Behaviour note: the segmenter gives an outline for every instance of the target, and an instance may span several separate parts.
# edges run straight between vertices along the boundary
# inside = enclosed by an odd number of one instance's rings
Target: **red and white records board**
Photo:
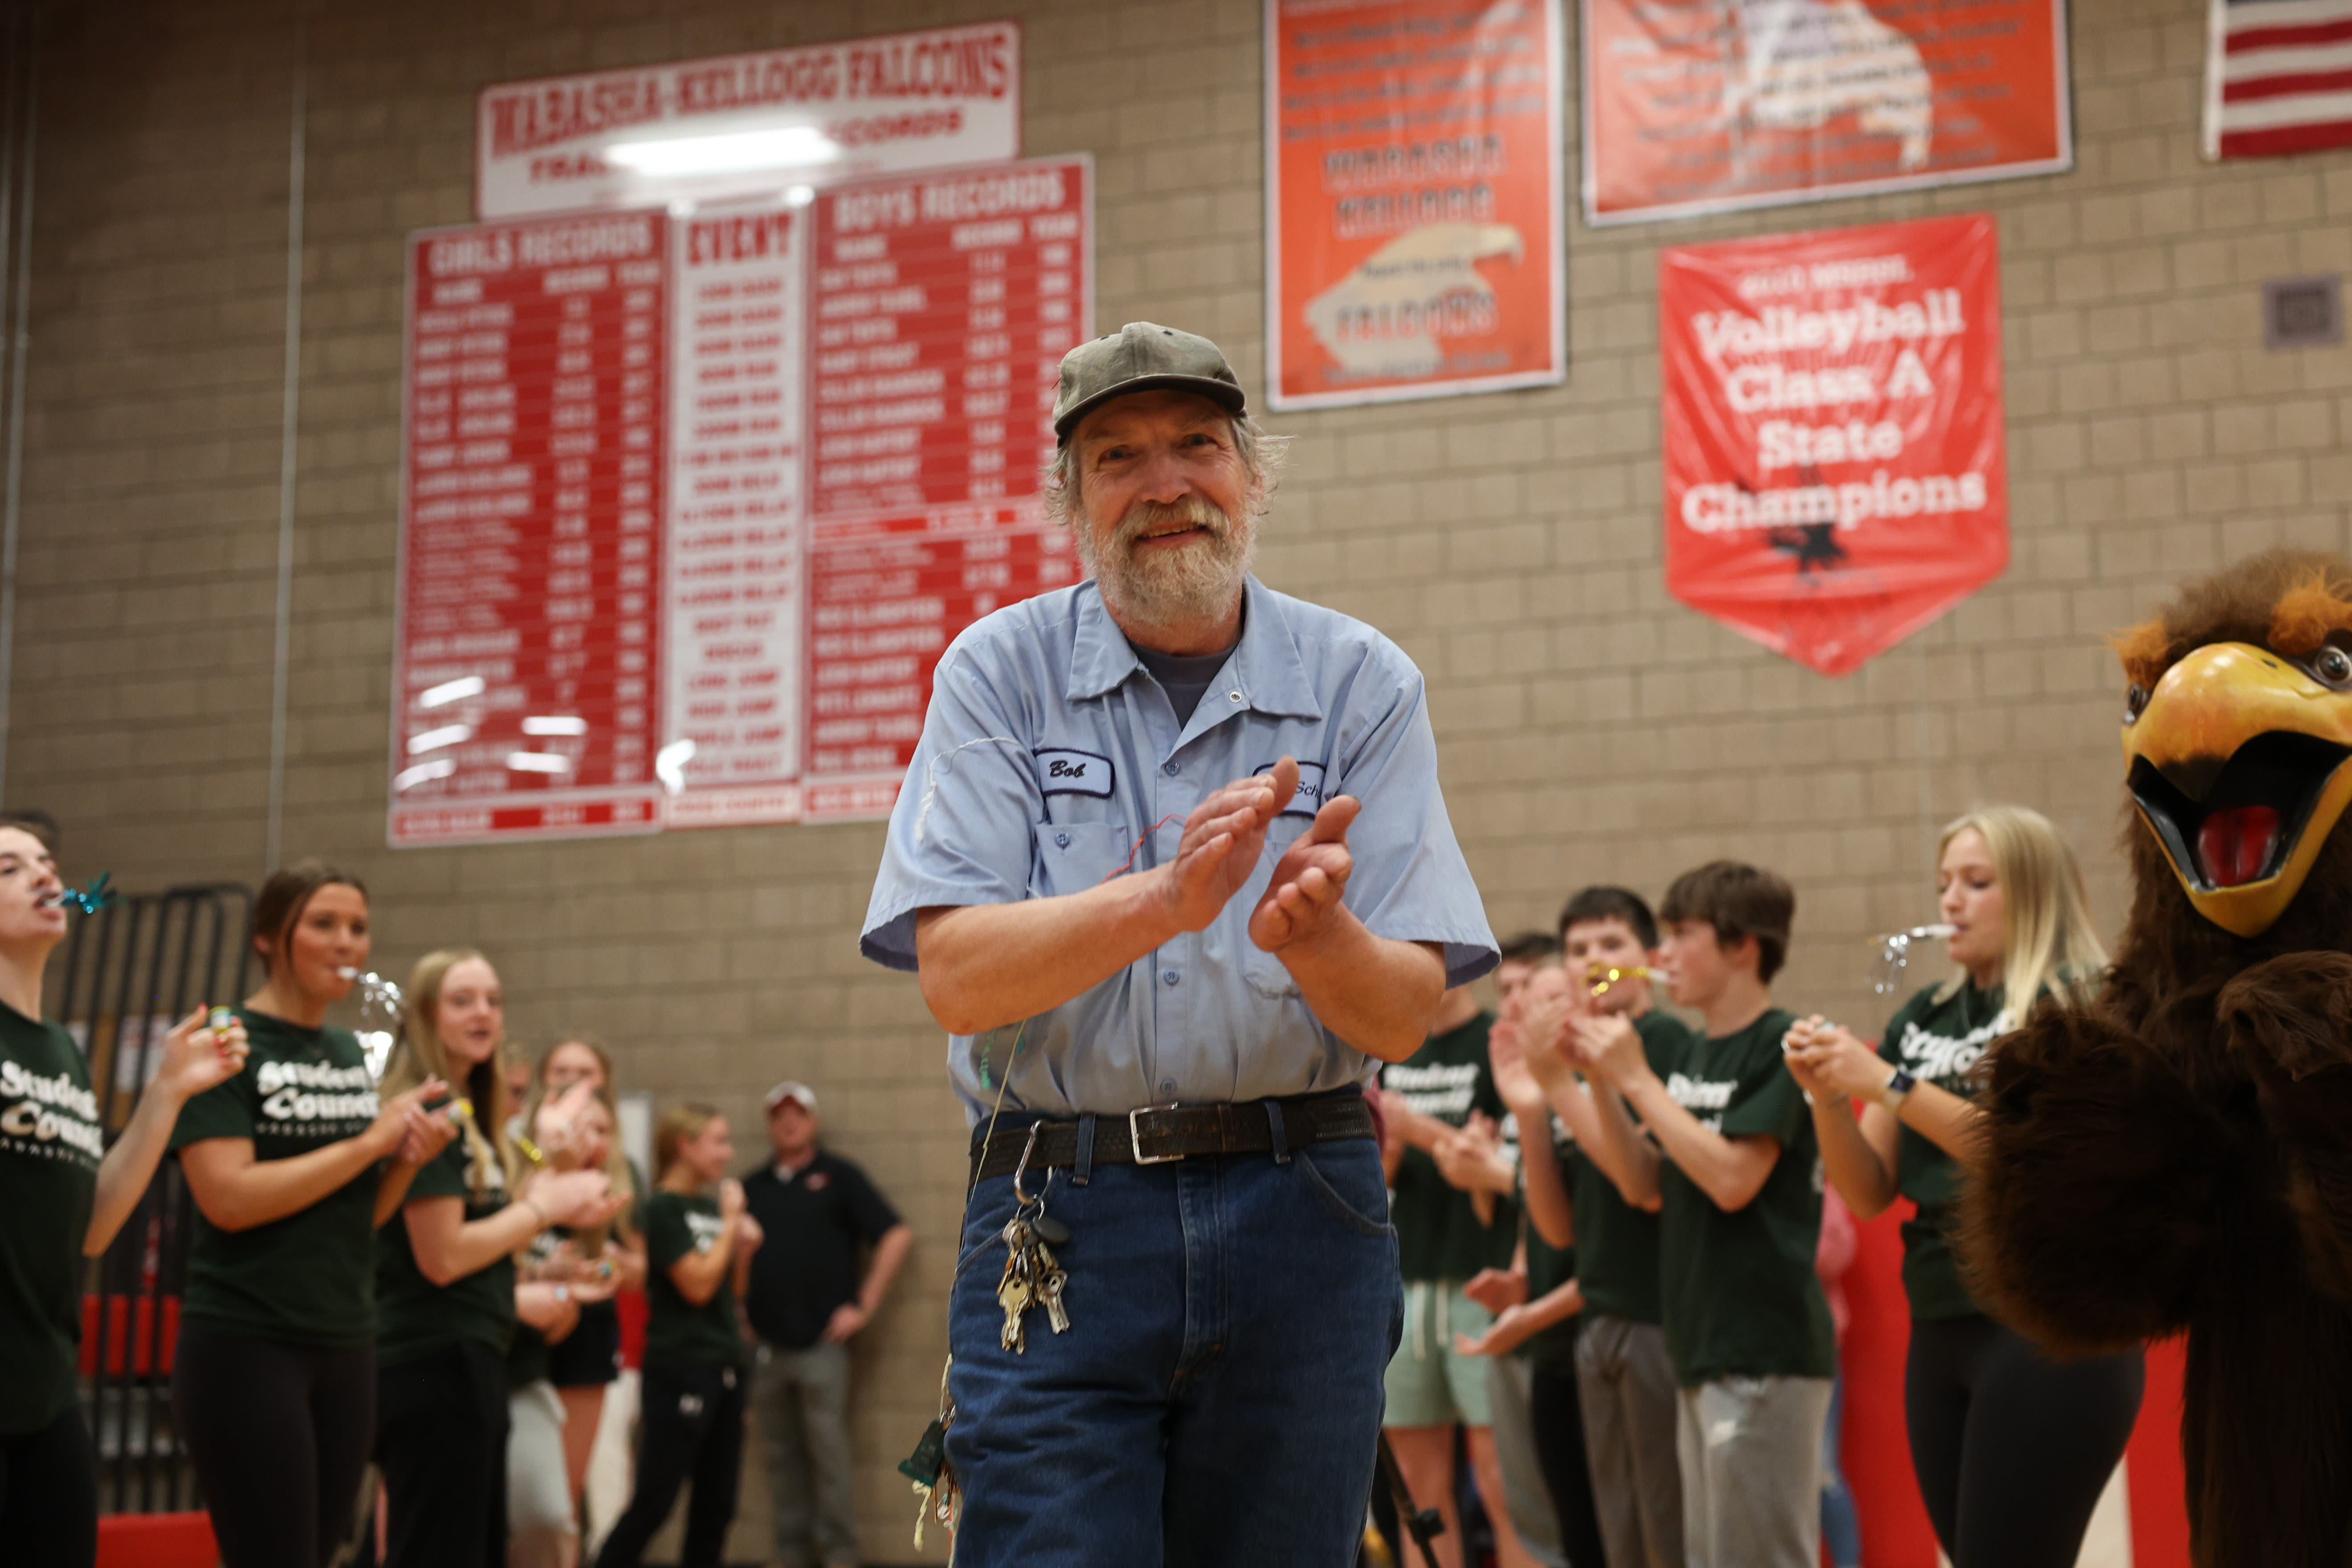
[[[1265,0],[1268,394],[1276,409],[1328,406],[1555,384],[1567,375],[1561,102],[1565,89],[1559,0]]]
[[[958,630],[992,609],[1079,576],[1065,534],[1043,522],[1036,500],[1058,359],[1092,328],[1092,165],[1082,155],[830,186],[806,206],[602,214],[426,231],[412,240],[400,632],[395,670],[390,841],[399,845],[886,815],[918,734],[935,660]]]
[[[788,179],[829,184],[1020,156],[1021,28],[1015,20],[998,21],[496,85],[480,92],[477,110],[476,216],[483,221],[580,210],[769,196]],[[678,156],[696,142],[690,168]]]
[[[1990,216],[1974,215],[1668,248],[1659,258],[1667,584],[1676,597],[1769,647],[1826,674],[1843,675],[1918,629],[2005,569],[2008,540],[1997,234]]]

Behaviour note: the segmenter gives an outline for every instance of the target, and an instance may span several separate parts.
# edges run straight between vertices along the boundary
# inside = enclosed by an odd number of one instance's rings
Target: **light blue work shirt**
[[[1173,858],[1188,813],[1210,792],[1293,755],[1301,765],[1300,791],[1270,828],[1253,875],[1204,931],[1180,935],[1074,999],[1026,1022],[1007,1079],[1016,1028],[950,1039],[950,1075],[975,1123],[996,1104],[1048,1115],[1120,1114],[1146,1105],[1246,1100],[1368,1083],[1378,1065],[1320,1025],[1280,959],[1251,943],[1245,927],[1280,858],[1326,799],[1346,793],[1363,804],[1347,838],[1354,860],[1344,902],[1376,936],[1442,944],[1449,986],[1471,981],[1496,963],[1496,944],[1444,805],[1422,674],[1396,645],[1362,622],[1271,590],[1250,578],[1241,639],[1186,724],[1106,610],[1092,581],[1004,607],[969,627],[941,657],[921,740],[898,799],[861,940],[865,955],[895,969],[916,970],[915,912],[924,907],[988,904],[1075,893]]]

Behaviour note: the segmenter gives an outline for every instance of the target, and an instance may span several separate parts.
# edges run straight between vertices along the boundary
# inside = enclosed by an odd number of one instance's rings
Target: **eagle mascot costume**
[[[2115,967],[2095,1005],[2072,1011],[2045,1004],[1988,1054],[1983,1159],[1966,1200],[1964,1251],[1988,1304],[2020,1331],[2061,1354],[2110,1352],[2185,1331],[2189,1355],[2181,1431],[2194,1560],[2200,1568],[2309,1568],[2352,1563],[2352,561],[2316,552],[2273,550],[2196,583],[2116,644],[2129,688],[2122,713],[2133,904]]]

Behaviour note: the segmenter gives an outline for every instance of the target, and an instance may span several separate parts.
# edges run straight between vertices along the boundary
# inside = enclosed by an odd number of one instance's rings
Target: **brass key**
[[[996,1295],[1005,1315],[1001,1335],[1002,1349],[1020,1354],[1026,1348],[1023,1317],[1034,1300],[1034,1288],[1028,1273],[1025,1256],[1017,1251],[1007,1259],[1005,1274]]]

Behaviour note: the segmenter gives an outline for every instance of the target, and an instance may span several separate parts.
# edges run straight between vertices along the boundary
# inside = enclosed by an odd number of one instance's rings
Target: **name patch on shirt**
[[[1044,795],[1066,795],[1110,799],[1114,786],[1114,765],[1108,757],[1071,748],[1038,748],[1034,752]]]
[[[1326,766],[1320,763],[1301,761],[1298,764],[1299,782],[1296,792],[1280,815],[1303,816],[1311,820],[1317,815],[1325,800],[1326,780]],[[1254,776],[1267,775],[1278,763],[1269,763],[1254,770]]]

